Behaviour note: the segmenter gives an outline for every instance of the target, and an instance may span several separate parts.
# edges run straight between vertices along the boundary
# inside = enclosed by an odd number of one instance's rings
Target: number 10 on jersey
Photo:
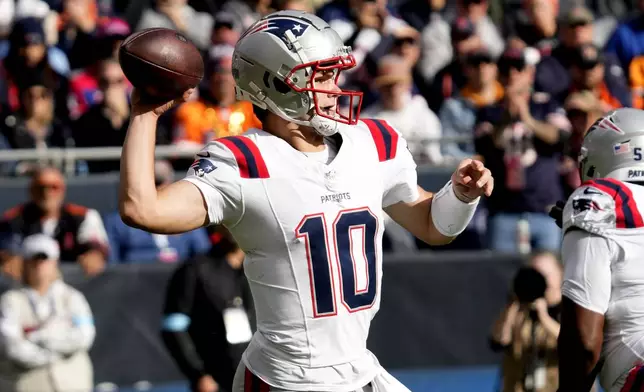
[[[378,218],[367,208],[339,211],[330,228],[330,236],[324,214],[315,214],[305,216],[296,229],[296,237],[304,239],[309,270],[313,303],[313,311],[315,318],[333,316],[337,314],[337,303],[332,263],[334,263],[338,272],[340,289],[340,301],[350,313],[370,308],[375,301],[377,286],[377,271],[376,238],[378,230]],[[359,290],[357,284],[357,272],[356,263],[366,263],[366,288]],[[362,255],[355,255],[354,248],[354,234],[357,231],[361,232],[361,244],[358,249],[362,248]],[[329,240],[333,241],[335,252],[332,256]]]

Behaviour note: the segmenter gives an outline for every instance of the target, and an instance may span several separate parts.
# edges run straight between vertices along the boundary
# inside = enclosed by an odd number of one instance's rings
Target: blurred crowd
[[[202,50],[207,72],[194,98],[163,116],[158,129],[157,144],[198,148],[214,138],[242,133],[249,128],[262,127],[249,102],[236,101],[231,66],[232,50],[241,33],[260,17],[274,10],[293,9],[314,12],[329,23],[354,51],[358,66],[342,75],[343,86],[364,92],[362,116],[384,118],[404,135],[418,164],[451,165],[461,158],[475,156],[483,160],[496,177],[496,190],[483,209],[486,228],[484,246],[503,251],[534,249],[557,250],[560,234],[547,215],[548,208],[580,184],[575,162],[584,131],[604,112],[623,106],[644,107],[644,37],[641,33],[643,2],[583,2],[548,0],[499,1],[495,0],[326,0],[242,0],[218,1],[156,0],[131,2],[114,0],[1,0],[0,13],[0,149],[31,149],[121,146],[128,123],[131,86],[118,65],[118,48],[123,39],[133,32],[150,27],[167,27],[181,31]],[[1,163],[0,170],[4,176],[27,176],[43,162],[28,159]],[[119,160],[75,161],[76,174],[118,171]],[[185,170],[187,160],[170,160],[176,170]]]
[[[558,250],[561,232],[546,214],[550,207],[580,184],[575,162],[585,130],[603,113],[622,106],[644,107],[644,15],[644,2],[531,0],[391,0],[164,0],[132,1],[106,0],[0,0],[0,149],[36,149],[82,147],[119,147],[123,142],[129,119],[129,97],[132,87],[118,64],[118,48],[123,39],[133,32],[152,27],[166,27],[181,31],[201,49],[206,65],[206,74],[194,98],[164,115],[160,121],[156,143],[196,149],[215,138],[243,133],[246,129],[262,127],[249,102],[236,101],[231,66],[232,48],[244,30],[260,17],[275,10],[293,9],[314,12],[328,22],[354,51],[358,66],[342,75],[340,82],[347,88],[364,92],[361,116],[385,119],[404,135],[418,164],[452,165],[461,158],[474,156],[484,161],[497,180],[494,195],[486,201],[470,229],[466,245],[503,251]],[[25,176],[44,163],[36,158],[0,163],[0,173],[5,176]],[[113,172],[119,169],[118,160],[76,160],[75,174]],[[175,170],[184,171],[190,161],[178,159],[168,161]],[[392,243],[410,243],[409,239],[397,238]]]

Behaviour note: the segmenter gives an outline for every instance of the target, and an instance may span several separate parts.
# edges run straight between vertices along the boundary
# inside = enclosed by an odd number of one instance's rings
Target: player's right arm
[[[603,235],[606,231],[615,227],[615,202],[611,196],[591,186],[582,186],[575,191],[566,204],[563,213],[563,224],[564,234],[562,248],[562,255],[564,266],[564,273],[561,327],[558,343],[559,365],[559,387],[561,392],[570,391],[591,391],[598,369],[603,338],[604,315],[608,308],[611,294],[611,262],[617,257],[618,249],[615,242]]]
[[[182,98],[160,105],[152,105],[143,101],[137,92],[133,93],[132,116],[123,148],[121,159],[119,194],[119,213],[126,224],[154,233],[171,234],[187,232],[212,223],[221,223],[226,217],[227,211],[234,210],[238,195],[229,195],[239,190],[233,185],[226,187],[226,180],[220,181],[212,177],[221,175],[225,170],[220,170],[205,177],[191,181],[190,177],[196,177],[194,171],[186,180],[178,181],[157,191],[154,181],[154,154],[157,122],[160,115],[174,105],[185,101],[193,91],[188,90]],[[216,162],[217,157],[206,158],[214,167],[227,166]],[[220,192],[219,188],[223,188],[225,192]]]

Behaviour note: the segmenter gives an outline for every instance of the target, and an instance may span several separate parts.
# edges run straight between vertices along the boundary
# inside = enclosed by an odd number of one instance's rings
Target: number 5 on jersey
[[[367,208],[340,211],[331,225],[332,239],[334,243],[335,255],[330,255],[328,228],[324,214],[315,214],[305,216],[296,229],[296,237],[304,238],[308,263],[313,305],[314,317],[325,317],[337,315],[337,301],[335,297],[335,281],[332,270],[332,260],[339,270],[340,300],[347,310],[351,313],[370,308],[375,302],[377,286],[377,269],[376,238],[378,230],[378,218]],[[366,288],[358,289],[357,270],[356,263],[366,263]],[[362,249],[362,255],[356,255],[354,251],[355,231],[362,233],[358,249]]]

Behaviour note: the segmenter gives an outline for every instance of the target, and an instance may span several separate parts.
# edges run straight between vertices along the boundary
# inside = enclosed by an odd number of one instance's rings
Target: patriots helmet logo
[[[286,17],[272,17],[258,22],[247,30],[241,37],[240,39],[259,32],[266,32],[274,35],[279,38],[284,40],[286,36],[286,32],[290,30],[295,37],[298,38],[303,35],[305,31],[310,27],[306,22]]]
[[[198,159],[189,167],[194,170],[195,174],[199,177],[203,177],[204,175],[209,173],[215,170],[217,168],[216,167],[213,163],[206,159]]]

